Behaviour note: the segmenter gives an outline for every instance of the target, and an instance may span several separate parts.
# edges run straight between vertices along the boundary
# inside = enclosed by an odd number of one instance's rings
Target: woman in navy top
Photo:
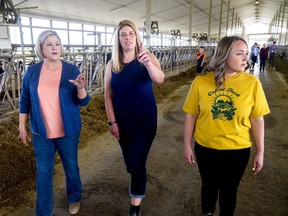
[[[106,70],[105,79],[105,105],[111,134],[116,137],[120,145],[128,173],[131,173],[131,182],[129,194],[131,197],[131,203],[129,215],[139,215],[140,207],[141,202],[145,195],[146,183],[146,160],[157,130],[157,108],[152,86],[153,82],[157,84],[163,83],[165,75],[161,69],[160,63],[154,55],[146,50],[142,44],[139,33],[136,26],[130,20],[124,20],[119,23],[115,33],[115,38],[112,58],[109,62]]]

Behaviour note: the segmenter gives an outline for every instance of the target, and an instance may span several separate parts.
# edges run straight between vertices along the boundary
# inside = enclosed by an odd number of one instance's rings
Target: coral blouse
[[[53,70],[47,69],[44,64],[41,69],[39,83],[38,88],[38,92],[41,110],[47,135],[47,138],[56,138],[65,136],[61,110],[60,106],[59,91],[59,87],[61,78],[62,70],[62,64],[57,68]]]

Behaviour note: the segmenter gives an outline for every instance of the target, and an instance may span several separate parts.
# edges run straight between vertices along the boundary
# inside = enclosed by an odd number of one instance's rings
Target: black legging
[[[219,192],[219,196],[220,216],[233,216],[236,205],[237,195],[237,189],[245,170],[249,160],[250,152],[250,148],[248,148],[237,150],[218,150],[204,147],[197,143],[195,143],[195,152],[200,173],[202,181],[201,199],[203,212],[214,212],[218,196],[218,190]]]

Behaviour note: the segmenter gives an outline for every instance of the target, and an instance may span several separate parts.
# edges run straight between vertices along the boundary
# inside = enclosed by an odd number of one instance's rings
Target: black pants
[[[202,71],[204,68],[205,67],[199,66],[197,64],[197,73],[202,73]]]
[[[261,57],[260,58],[260,71],[263,70],[264,71],[266,64],[266,58],[264,57],[265,58]]]
[[[131,197],[138,198],[144,198],[145,196],[147,178],[146,169],[146,161],[152,144],[156,134],[157,128],[156,124],[139,133],[135,133],[134,135],[130,135],[126,134],[122,131],[120,137],[119,143],[121,147],[123,155],[127,170],[127,172],[131,174],[131,182],[129,194]]]
[[[202,181],[201,197],[202,211],[205,212],[211,212],[211,213],[215,211],[216,204],[218,197],[218,193],[219,191],[219,196],[220,216],[233,216],[236,205],[237,195],[237,189],[245,170],[249,160],[250,152],[250,148],[247,148],[239,150],[217,150],[204,147],[195,142],[195,152],[200,174]]]

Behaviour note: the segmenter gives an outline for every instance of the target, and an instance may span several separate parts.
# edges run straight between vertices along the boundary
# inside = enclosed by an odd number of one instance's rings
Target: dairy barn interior
[[[56,31],[61,38],[64,48],[63,60],[77,66],[88,82],[86,86],[91,98],[102,98],[104,93],[104,79],[106,66],[112,55],[114,34],[119,21],[126,19],[133,21],[138,28],[145,47],[157,57],[168,83],[174,83],[167,87],[167,94],[159,100],[159,127],[154,146],[151,151],[148,173],[147,197],[143,204],[142,215],[159,216],[177,216],[200,215],[200,178],[197,168],[186,167],[183,155],[183,137],[184,115],[181,108],[190,85],[196,74],[196,60],[195,55],[200,46],[204,47],[208,62],[211,58],[220,39],[225,36],[236,35],[245,39],[251,48],[255,42],[261,47],[265,42],[269,47],[275,40],[278,47],[275,68],[267,67],[261,72],[257,61],[254,71],[246,71],[260,78],[272,113],[265,117],[265,163],[263,173],[255,177],[247,169],[239,188],[238,201],[235,216],[268,216],[288,215],[288,139],[287,135],[288,113],[288,72],[287,68],[288,34],[288,0],[130,0],[85,0],[81,1],[71,0],[0,0],[0,147],[2,154],[0,168],[0,216],[34,215],[35,193],[35,168],[32,144],[24,150],[18,138],[18,116],[22,79],[28,67],[41,61],[35,54],[35,42],[42,31],[50,29]],[[129,179],[123,178],[117,179],[125,170],[117,144],[109,134],[106,125],[99,129],[94,125],[95,131],[100,130],[95,138],[91,130],[81,137],[82,146],[79,151],[80,170],[83,175],[83,203],[79,215],[91,216],[126,215],[127,199],[125,186]],[[64,179],[61,163],[55,163],[55,175],[54,216],[69,215],[66,207]],[[175,80],[184,75],[184,81],[175,85]],[[100,114],[96,113],[89,118],[99,118]],[[105,114],[101,113],[103,120],[106,124]],[[23,154],[20,158],[16,156],[19,152]],[[162,138],[169,132],[164,142]],[[86,109],[82,114],[88,116]],[[102,104],[104,99],[98,99]]]

